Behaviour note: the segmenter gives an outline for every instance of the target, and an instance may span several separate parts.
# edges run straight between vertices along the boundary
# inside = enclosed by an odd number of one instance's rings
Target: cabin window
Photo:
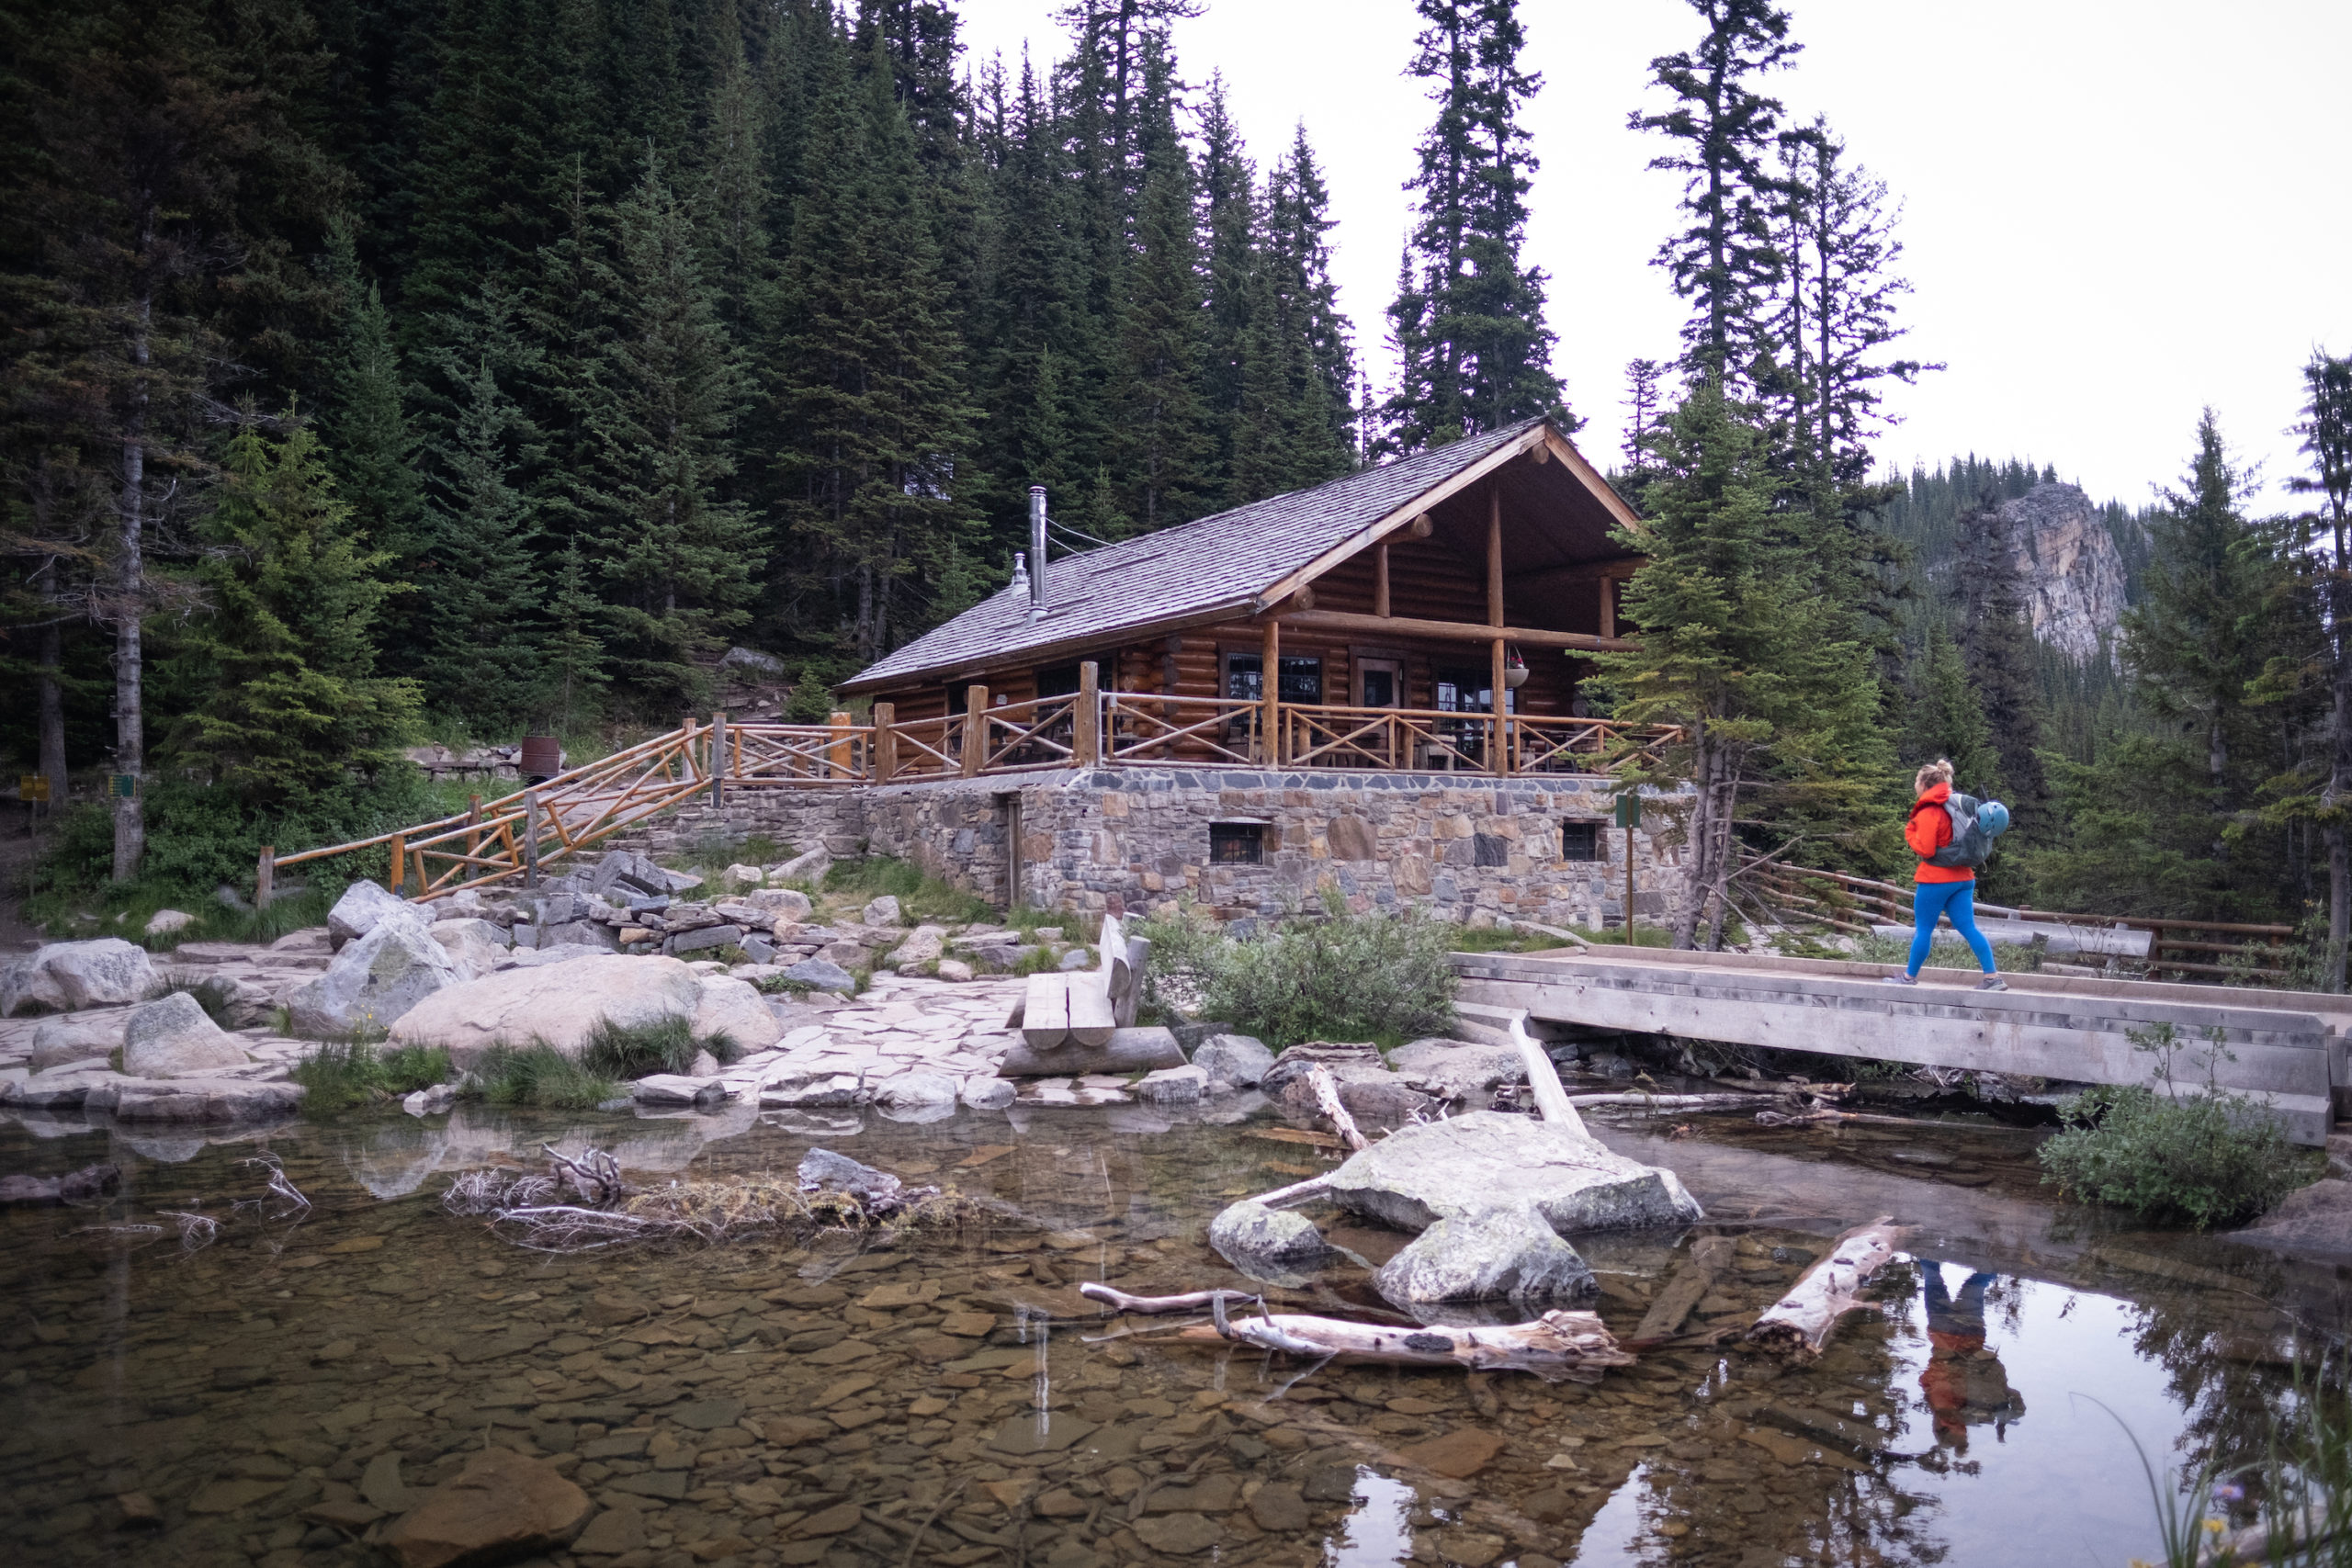
[[[1265,825],[1259,823],[1212,823],[1209,829],[1210,863],[1262,863]]]
[[[1066,665],[1039,669],[1036,672],[1036,696],[1041,699],[1076,694],[1080,690],[1080,667],[1075,662]]]
[[[1600,823],[1593,821],[1565,821],[1562,826],[1562,860],[1568,862],[1596,862],[1603,859],[1600,839]]]
[[[1322,660],[1317,656],[1281,656],[1279,699],[1287,703],[1319,704],[1322,700]],[[1227,656],[1226,694],[1228,699],[1255,701],[1263,698],[1261,655],[1235,653]]]
[[[1440,711],[1492,714],[1493,705],[1491,672],[1484,669],[1474,670],[1440,668],[1436,671],[1434,684],[1435,705]],[[1505,712],[1516,713],[1516,692],[1507,689],[1505,693]]]

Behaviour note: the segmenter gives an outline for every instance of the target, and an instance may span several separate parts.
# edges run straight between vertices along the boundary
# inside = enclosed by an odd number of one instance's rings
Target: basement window
[[[1209,830],[1209,860],[1211,863],[1236,863],[1257,864],[1263,863],[1265,824],[1261,823],[1211,823]]]
[[[1597,862],[1604,859],[1600,840],[1600,823],[1594,821],[1565,821],[1562,826],[1562,860],[1567,862]]]

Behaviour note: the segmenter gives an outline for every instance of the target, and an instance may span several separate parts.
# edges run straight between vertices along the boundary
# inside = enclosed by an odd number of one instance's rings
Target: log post
[[[255,904],[257,909],[268,908],[274,895],[275,847],[265,845],[259,851],[256,874],[256,886]]]
[[[967,688],[967,715],[961,760],[963,777],[979,777],[984,769],[988,747],[989,711],[989,693],[986,685],[973,684]]]
[[[537,789],[529,789],[525,792],[525,833],[524,838],[525,884],[527,888],[537,889],[539,882],[538,838],[541,811]]]
[[[1385,540],[1376,547],[1374,554],[1374,615],[1386,619],[1391,614],[1390,572],[1389,545]]]
[[[1501,536],[1500,488],[1490,485],[1488,491],[1489,504],[1486,544],[1487,594],[1488,625],[1498,627],[1506,625]]]
[[[1615,587],[1613,580],[1604,575],[1598,581],[1599,599],[1599,636],[1612,638],[1616,636],[1615,622]]]
[[[1279,695],[1280,640],[1280,623],[1270,615],[1263,623],[1261,630],[1261,754],[1263,764],[1271,768],[1280,768],[1283,759]]]
[[[1073,729],[1073,762],[1075,766],[1091,768],[1100,764],[1102,745],[1102,708],[1099,683],[1099,665],[1093,661],[1082,661],[1079,666],[1080,688],[1077,696]]]
[[[728,770],[728,725],[725,712],[713,714],[709,733],[710,783],[709,795],[710,805],[715,808],[722,806],[724,779]]]
[[[388,890],[396,896],[402,895],[406,874],[406,836],[404,831],[393,833],[390,840]]]
[[[898,752],[895,728],[895,704],[887,702],[877,702],[871,712],[874,729],[873,751],[870,761],[872,774],[876,783],[889,783],[897,771]]]
[[[1502,776],[1511,772],[1508,716],[1509,691],[1505,682],[1507,665],[1506,642],[1500,637],[1492,640],[1490,650],[1490,669],[1493,731],[1488,771]]]
[[[828,726],[833,736],[828,746],[828,759],[834,777],[844,778],[854,776],[855,772],[853,762],[852,715],[844,711],[833,711],[829,716]]]

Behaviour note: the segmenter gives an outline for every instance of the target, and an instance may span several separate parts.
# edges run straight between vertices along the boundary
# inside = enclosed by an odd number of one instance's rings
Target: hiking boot
[[[2000,992],[2010,989],[2005,979],[1997,974],[1987,976],[1976,988],[1982,991]]]
[[[1880,977],[1882,983],[1903,986],[1917,986],[1918,982],[1916,976],[1905,973],[1885,975]]]

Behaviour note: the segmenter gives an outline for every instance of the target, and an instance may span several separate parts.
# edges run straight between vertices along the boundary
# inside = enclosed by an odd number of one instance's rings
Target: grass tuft
[[[688,1074],[697,1055],[706,1050],[722,1065],[735,1061],[742,1055],[740,1045],[724,1032],[696,1037],[689,1017],[675,1015],[644,1024],[622,1025],[603,1020],[592,1033],[581,1059],[583,1067],[608,1079],[631,1080],[658,1073]]]
[[[872,857],[836,863],[829,869],[822,885],[823,893],[869,900],[886,895],[896,897],[910,923],[956,924],[992,921],[999,918],[996,909],[983,898],[923,872],[908,862],[886,857]],[[1059,923],[1054,917],[1038,912],[1033,923]]]
[[[489,1047],[469,1076],[470,1088],[490,1104],[566,1110],[593,1110],[623,1092],[618,1083],[540,1041],[518,1048],[502,1043]]]
[[[387,1048],[356,1039],[320,1043],[291,1069],[291,1077],[307,1089],[303,1109],[312,1116],[324,1116],[383,1102],[438,1083],[450,1082],[456,1075],[447,1049],[414,1045]]]
[[[213,1023],[225,1030],[236,1028],[232,1019],[234,989],[227,981],[216,976],[200,976],[183,974],[168,974],[150,991],[148,1000],[158,1000],[176,993],[184,993],[192,997]]]

